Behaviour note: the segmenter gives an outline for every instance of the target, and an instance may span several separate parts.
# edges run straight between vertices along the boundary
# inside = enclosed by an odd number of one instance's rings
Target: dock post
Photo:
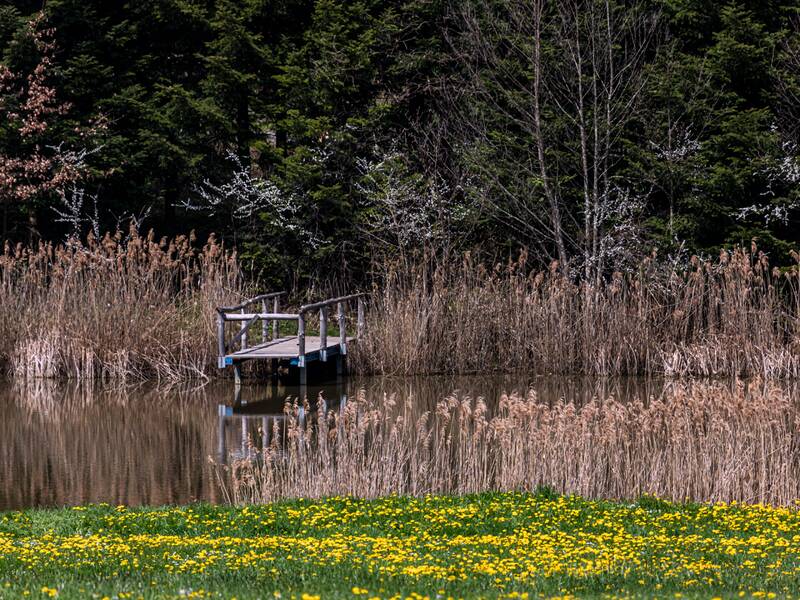
[[[324,306],[320,308],[320,359],[323,363],[327,361],[327,307]]]
[[[346,324],[344,305],[341,301],[337,303],[338,321],[338,325],[340,341],[340,346],[339,353],[337,356],[337,379],[347,373],[346,372],[347,337]]]
[[[240,387],[242,383],[241,364],[236,362],[234,365],[234,370],[235,386]]]
[[[242,331],[241,336],[241,349],[244,350],[248,347],[247,344],[247,337],[248,321],[242,321],[241,330]],[[245,310],[243,307],[240,311],[241,315],[245,313]]]
[[[307,377],[306,368],[305,343],[305,315],[301,312],[298,319],[298,366],[300,370],[300,385],[302,386],[306,384]]]
[[[347,339],[346,324],[344,306],[342,302],[337,302],[338,319],[338,323],[340,342],[340,355],[346,355],[347,351],[346,343]]]
[[[304,314],[300,313],[298,320],[298,332],[297,336],[298,340],[298,366],[305,367],[305,319]]]
[[[268,341],[268,335],[269,325],[267,319],[262,319],[262,338],[261,343]],[[262,313],[268,313],[267,306],[267,301],[262,299],[261,305]]]
[[[273,340],[277,340],[279,337],[279,322],[277,319],[273,319],[272,324],[273,330],[272,335],[273,333]],[[273,313],[277,314],[279,311],[279,296],[275,296],[273,299]]]

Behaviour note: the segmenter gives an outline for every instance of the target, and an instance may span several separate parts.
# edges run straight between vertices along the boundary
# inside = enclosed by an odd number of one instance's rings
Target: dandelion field
[[[787,597],[800,587],[800,514],[795,509],[737,504],[674,504],[646,497],[632,504],[587,500],[541,492],[534,494],[512,493],[410,498],[298,500],[265,505],[235,507],[200,504],[174,508],[129,508],[104,505],[54,510],[35,510],[0,514],[0,597],[121,598],[333,598],[564,597]]]

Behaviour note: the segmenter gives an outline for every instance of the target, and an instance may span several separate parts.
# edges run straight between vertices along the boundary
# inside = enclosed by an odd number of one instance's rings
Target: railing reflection
[[[347,400],[347,383],[340,378],[334,382],[315,386],[283,385],[276,381],[266,387],[257,385],[236,387],[232,404],[218,404],[217,409],[217,463],[228,464],[240,459],[252,458],[272,444],[280,447],[284,442],[286,431],[286,405],[296,403],[300,426],[305,425],[307,402],[312,411],[320,400],[324,400],[329,409],[343,410]]]

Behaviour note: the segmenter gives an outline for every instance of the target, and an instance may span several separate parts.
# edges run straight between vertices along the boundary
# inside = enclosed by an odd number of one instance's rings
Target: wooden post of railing
[[[273,319],[272,324],[272,341],[279,339],[279,319]],[[271,370],[273,375],[277,375],[279,367],[279,361],[276,359],[272,359],[271,364]],[[273,313],[278,315],[279,309],[279,295],[275,295],[273,298]]]
[[[338,319],[338,323],[340,342],[340,353],[345,356],[347,352],[346,347],[346,326],[344,306],[344,302],[337,302]]]
[[[305,317],[304,313],[300,313],[298,320],[298,344],[299,366],[304,367],[305,365]]]
[[[267,319],[262,319],[262,339],[261,341],[263,345],[268,339],[268,333],[269,325]],[[261,302],[262,313],[268,313],[267,306],[267,302],[265,298]]]
[[[277,319],[273,319],[273,324],[272,322],[273,330],[273,340],[277,340],[279,336],[279,322]],[[279,297],[277,294],[273,299],[273,313],[278,314],[279,310]]]
[[[358,339],[362,338],[365,326],[364,303],[363,296],[359,296],[357,300],[357,337]]]
[[[219,312],[217,314],[217,326],[218,348],[218,368],[225,368],[224,358],[226,354],[224,331],[225,321],[225,317],[223,313]]]
[[[323,363],[327,361],[327,306],[320,307],[320,359]]]
[[[247,321],[243,321],[242,324],[241,329],[243,332],[241,336],[241,349],[244,350],[247,348]],[[245,314],[245,307],[239,310],[241,314]]]
[[[336,302],[336,312],[338,313],[339,321],[339,354],[336,358],[336,377],[337,381],[341,382],[342,375],[344,375],[345,367],[344,361],[347,354],[347,322],[344,317],[344,302]]]
[[[306,384],[306,368],[305,345],[305,316],[303,312],[300,312],[298,319],[298,366],[300,369],[300,384],[301,386]]]

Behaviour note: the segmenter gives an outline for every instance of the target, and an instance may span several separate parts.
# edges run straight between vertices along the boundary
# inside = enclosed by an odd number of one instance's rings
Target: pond
[[[180,504],[199,500],[217,502],[225,500],[218,483],[218,466],[251,451],[254,438],[262,445],[261,431],[272,432],[274,420],[282,417],[285,399],[299,396],[301,388],[266,382],[247,382],[237,393],[232,380],[218,380],[202,385],[165,388],[152,385],[126,386],[90,385],[44,380],[23,383],[0,383],[0,510],[100,503],[135,505]],[[502,394],[536,389],[539,401],[545,404],[565,399],[580,407],[594,398],[614,398],[620,401],[669,399],[683,383],[660,379],[628,378],[543,377],[529,378],[522,375],[484,375],[463,377],[371,378],[352,377],[326,385],[308,385],[308,398],[323,397],[330,406],[342,405],[362,391],[370,398],[395,395],[399,401],[409,399],[418,414],[434,409],[437,402],[451,394],[485,398],[490,414]],[[793,461],[796,450],[787,449],[787,460]],[[713,417],[720,423],[726,418],[722,413]]]
[[[281,415],[285,399],[299,396],[299,387],[250,383],[242,386],[238,399],[231,380],[217,380],[204,385],[162,388],[152,385],[128,386],[90,385],[44,380],[22,383],[0,382],[0,437],[3,451],[0,455],[0,510],[106,502],[113,504],[140,505],[179,504],[197,500],[222,501],[213,462],[227,461],[230,454],[244,450],[249,441],[271,418]],[[657,396],[664,393],[664,381],[639,379],[542,378],[485,375],[464,377],[388,378],[347,378],[340,384],[308,386],[308,397],[322,396],[333,405],[364,390],[369,395],[395,394],[402,399],[411,398],[420,412],[433,408],[439,400],[451,393],[484,397],[490,405],[504,392],[521,391],[534,387],[542,400],[572,399],[582,403],[595,396],[624,398]]]

